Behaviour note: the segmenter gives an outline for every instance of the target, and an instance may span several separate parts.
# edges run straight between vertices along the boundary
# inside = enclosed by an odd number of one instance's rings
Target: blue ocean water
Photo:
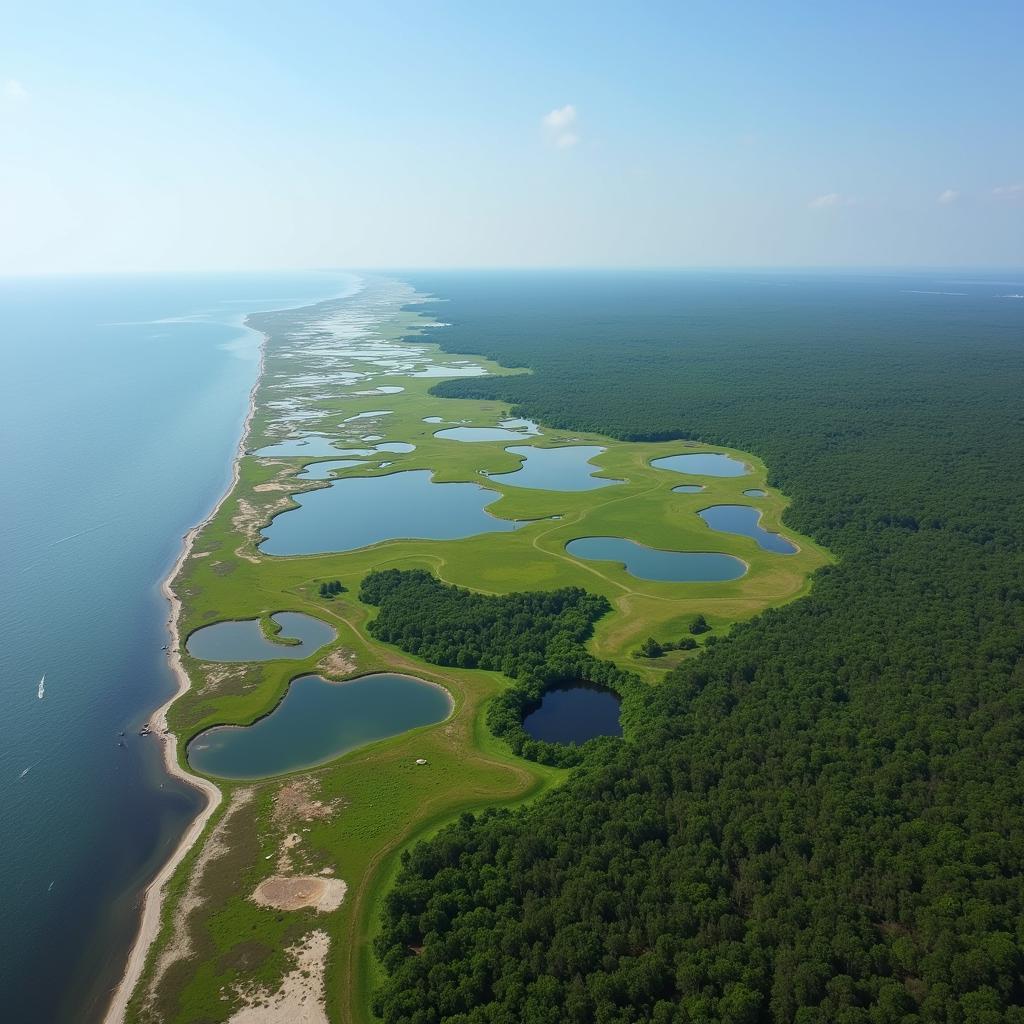
[[[0,279],[0,476],[4,491],[0,528],[0,789],[0,1004],[8,1021],[86,1021],[100,1017],[135,933],[140,891],[173,847],[200,804],[194,792],[164,776],[157,740],[137,736],[139,726],[174,690],[165,655],[167,606],[158,586],[179,553],[182,534],[205,515],[226,487],[258,361],[259,336],[241,326],[245,312],[305,304],[351,291],[356,279],[336,271],[285,274],[149,275]],[[44,698],[38,698],[38,683],[45,672]]]

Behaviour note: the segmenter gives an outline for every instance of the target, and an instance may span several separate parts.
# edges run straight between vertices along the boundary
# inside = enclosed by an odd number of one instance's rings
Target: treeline
[[[378,950],[389,976],[376,1005],[387,1024],[477,1024],[512,1021],[692,1024],[1022,1024],[1024,1013],[1024,419],[1024,335],[1018,313],[991,298],[907,296],[919,282],[732,275],[560,275],[416,276],[416,286],[447,297],[442,345],[533,368],[530,376],[444,383],[442,393],[506,398],[547,423],[632,437],[695,437],[756,452],[793,503],[784,520],[832,548],[840,562],[818,573],[809,596],[734,628],[726,639],[675,669],[653,693],[641,726],[588,760],[561,788],[527,809],[465,817],[410,853],[387,903]]]
[[[371,635],[436,664],[499,671],[516,683],[492,700],[487,711],[487,725],[496,735],[508,741],[515,753],[542,763],[564,766],[576,765],[603,741],[593,740],[579,747],[531,739],[522,727],[523,719],[538,706],[546,690],[563,683],[585,680],[612,688],[627,698],[641,685],[636,678],[611,664],[594,658],[583,647],[597,620],[611,609],[607,599],[575,587],[549,591],[490,596],[442,583],[425,570],[388,570],[370,572],[363,580],[359,597],[364,603],[379,606],[379,614],[367,625]]]

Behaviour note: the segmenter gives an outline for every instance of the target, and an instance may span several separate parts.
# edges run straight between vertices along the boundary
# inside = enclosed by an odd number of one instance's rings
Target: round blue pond
[[[567,744],[580,744],[599,736],[620,736],[622,732],[620,720],[620,698],[609,689],[583,682],[566,687],[555,688],[546,691],[538,708],[526,716],[522,728],[534,739]]]
[[[663,457],[653,460],[651,464],[655,468],[690,474],[723,477],[735,477],[747,475],[752,471],[746,464],[725,454],[719,453],[691,453]]]
[[[193,768],[207,774],[236,779],[263,777],[314,766],[370,743],[446,719],[453,707],[449,696],[442,688],[408,676],[380,672],[343,683],[330,682],[312,674],[294,679],[281,703],[268,715],[249,726],[220,726],[198,734],[188,746],[188,759]]]

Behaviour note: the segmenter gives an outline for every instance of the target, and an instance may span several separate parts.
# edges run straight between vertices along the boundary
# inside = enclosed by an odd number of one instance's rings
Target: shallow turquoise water
[[[746,566],[741,560],[727,554],[711,552],[684,552],[651,548],[623,538],[609,537],[585,537],[572,540],[566,546],[566,552],[575,557],[584,559],[615,562],[625,566],[627,572],[639,578],[657,581],[689,582],[702,581],[727,581],[737,579],[745,574]]]
[[[342,274],[131,275],[0,279],[0,437],[0,474],[18,489],[0,521],[0,694],[4,708],[0,762],[0,826],[3,923],[0,929],[0,1005],[10,1021],[89,1022],[101,1015],[107,993],[120,976],[137,924],[137,894],[169,853],[199,805],[194,792],[165,777],[156,740],[136,735],[143,720],[174,691],[165,653],[167,606],[157,587],[179,553],[182,534],[204,516],[230,482],[231,465],[258,365],[258,336],[241,326],[244,312],[304,304],[342,291],[350,279]],[[38,681],[46,672],[45,699],[37,698]]]
[[[522,524],[488,514],[484,509],[501,497],[496,491],[471,483],[433,483],[428,470],[418,470],[373,477],[350,477],[337,480],[328,487],[294,496],[299,507],[279,514],[265,531],[260,550],[275,556],[351,550],[398,538],[453,539],[484,533],[512,531]]]
[[[333,640],[336,635],[335,629],[323,621],[303,613],[279,612],[270,617],[281,628],[278,637],[299,640],[298,644],[281,643],[267,638],[258,619],[223,621],[199,628],[187,637],[186,646],[188,653],[199,660],[215,662],[244,662],[278,660],[297,660],[305,658]]]
[[[217,727],[195,737],[188,749],[188,761],[198,771],[226,778],[252,778],[277,774],[321,763],[364,745],[422,726],[445,720],[452,708],[450,696],[441,688],[408,676],[380,673],[341,683],[330,682],[312,674],[293,680],[283,701],[266,717],[247,727]]]
[[[599,446],[580,445],[551,448],[542,448],[527,445],[507,447],[508,452],[526,457],[521,469],[507,473],[489,475],[489,479],[512,486],[559,491],[586,491],[622,483],[618,480],[596,478],[593,474],[601,471],[589,461],[607,449]]]
[[[767,531],[760,525],[761,513],[759,509],[744,505],[715,505],[700,511],[699,515],[713,530],[745,536],[753,538],[762,549],[780,554],[791,554],[797,551],[797,547],[780,534]]]
[[[651,464],[655,468],[696,475],[723,477],[734,477],[747,475],[752,471],[746,464],[727,455],[719,453],[689,453],[663,457],[653,460]]]

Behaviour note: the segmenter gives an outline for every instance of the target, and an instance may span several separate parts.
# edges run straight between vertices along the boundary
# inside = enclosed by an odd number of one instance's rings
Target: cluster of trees
[[[603,742],[595,739],[578,747],[535,740],[522,729],[523,719],[538,706],[546,690],[559,684],[584,680],[606,686],[625,697],[634,695],[641,685],[636,677],[590,655],[584,647],[596,621],[611,609],[607,599],[573,586],[555,591],[486,595],[443,583],[426,571],[389,569],[371,572],[363,580],[359,595],[362,602],[380,607],[377,617],[367,625],[371,635],[436,664],[500,671],[515,683],[489,703],[487,724],[494,733],[509,742],[516,754],[544,763],[568,767],[579,763]]]
[[[968,297],[925,305],[901,291],[921,284],[861,277],[777,280],[734,275],[533,275],[417,276],[418,287],[447,297],[442,345],[532,367],[531,375],[443,383],[442,393],[502,398],[555,426],[638,438],[696,437],[756,452],[793,502],[785,522],[832,548],[839,561],[818,573],[808,596],[732,629],[727,639],[669,672],[626,741],[603,746],[550,795],[526,808],[465,817],[409,852],[387,902],[377,951],[389,975],[376,1004],[386,1024],[494,1024],[508,1021],[697,1024],[1020,1024],[1024,1019],[1024,497],[1024,337],[1012,304]]]
[[[319,593],[322,598],[331,598],[345,591],[345,588],[338,579],[333,581],[321,582],[319,589]]]
[[[648,637],[634,653],[636,656],[653,659],[661,657],[667,652],[679,650],[694,650],[697,646],[695,636],[709,632],[711,628],[703,614],[698,614],[687,629],[691,635],[676,641],[659,641],[652,637]],[[715,638],[708,638],[706,644],[710,642]]]

